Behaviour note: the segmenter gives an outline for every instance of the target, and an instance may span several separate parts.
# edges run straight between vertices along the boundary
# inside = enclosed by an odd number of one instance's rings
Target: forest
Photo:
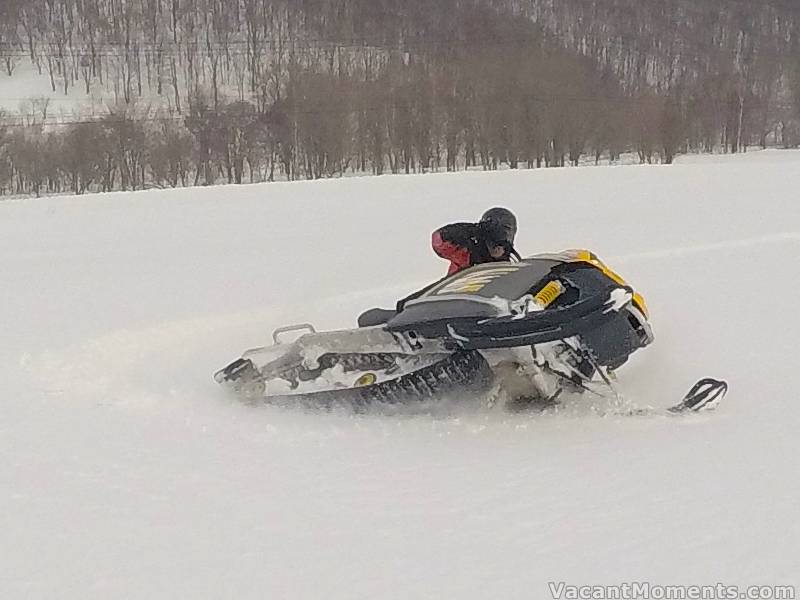
[[[72,111],[56,111],[47,98],[29,98],[19,111],[0,113],[0,194],[72,193],[331,177],[348,174],[421,173],[442,170],[557,167],[615,160],[631,152],[643,163],[671,163],[676,155],[688,152],[743,152],[749,147],[793,147],[800,144],[800,7],[790,0],[314,0],[4,0],[0,5],[0,77],[12,77],[28,67],[47,77],[53,93],[77,99]]]

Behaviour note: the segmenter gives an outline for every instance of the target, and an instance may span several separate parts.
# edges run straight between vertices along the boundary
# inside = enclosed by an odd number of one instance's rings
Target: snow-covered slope
[[[0,593],[10,598],[548,598],[547,582],[698,584],[800,583],[800,406],[794,389],[800,284],[800,153],[772,152],[664,167],[626,167],[376,178],[0,202],[0,380],[0,531]],[[683,419],[602,417],[576,407],[557,416],[512,415],[457,400],[434,414],[320,414],[238,406],[218,390],[210,375],[246,348],[264,343],[276,325],[309,320],[324,328],[351,326],[360,309],[393,300],[442,274],[446,266],[429,251],[429,232],[449,220],[476,219],[486,206],[507,205],[520,216],[519,249],[529,253],[575,247],[591,247],[646,295],[658,340],[620,372],[625,396],[636,405],[666,406],[704,374],[727,378],[733,390],[718,413]]]

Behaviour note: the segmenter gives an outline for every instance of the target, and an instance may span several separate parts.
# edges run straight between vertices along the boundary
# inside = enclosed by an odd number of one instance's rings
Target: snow
[[[632,299],[632,295],[629,291],[619,287],[611,292],[609,300],[606,304],[606,307],[603,312],[608,313],[613,311],[618,312],[624,308]]]
[[[800,152],[766,152],[654,166],[403,176],[6,201],[0,203],[0,332],[0,390],[0,528],[3,532],[0,590],[8,598],[548,598],[547,581],[592,584],[650,581],[654,584],[800,584],[800,407],[795,391],[800,277]],[[268,343],[275,326],[311,321],[320,329],[352,326],[362,308],[385,305],[443,274],[447,266],[429,251],[429,232],[447,221],[475,219],[490,205],[507,205],[520,217],[519,249],[527,253],[589,247],[646,296],[657,340],[620,371],[620,387],[635,406],[667,407],[703,375],[728,378],[732,390],[718,412],[689,418],[599,416],[596,406],[569,405],[560,415],[511,414],[470,399],[449,401],[443,409],[359,415],[245,407],[224,396],[211,374],[247,349]]]
[[[113,105],[113,95],[105,92],[99,84],[90,85],[90,93],[86,94],[84,85],[81,81],[76,87],[70,86],[68,93],[64,94],[63,83],[56,79],[57,90],[53,91],[46,65],[41,74],[28,58],[20,59],[11,77],[5,72],[0,72],[0,110],[10,116],[28,115],[32,111],[31,101],[47,102],[48,119],[53,122],[74,121],[77,115],[84,114],[105,113],[109,105]],[[41,114],[36,110],[37,119],[41,122]]]

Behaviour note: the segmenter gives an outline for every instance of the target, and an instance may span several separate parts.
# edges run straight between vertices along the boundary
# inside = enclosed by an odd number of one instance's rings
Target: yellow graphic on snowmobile
[[[446,285],[436,292],[436,295],[457,294],[477,293],[493,281],[520,268],[518,265],[506,265],[501,267],[496,267],[485,269],[458,277],[453,281]]]

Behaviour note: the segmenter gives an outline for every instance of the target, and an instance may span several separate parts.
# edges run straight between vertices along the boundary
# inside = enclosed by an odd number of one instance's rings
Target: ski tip
[[[698,412],[716,409],[727,393],[729,388],[727,381],[711,378],[703,378],[696,383],[678,404],[668,409],[670,413]]]

